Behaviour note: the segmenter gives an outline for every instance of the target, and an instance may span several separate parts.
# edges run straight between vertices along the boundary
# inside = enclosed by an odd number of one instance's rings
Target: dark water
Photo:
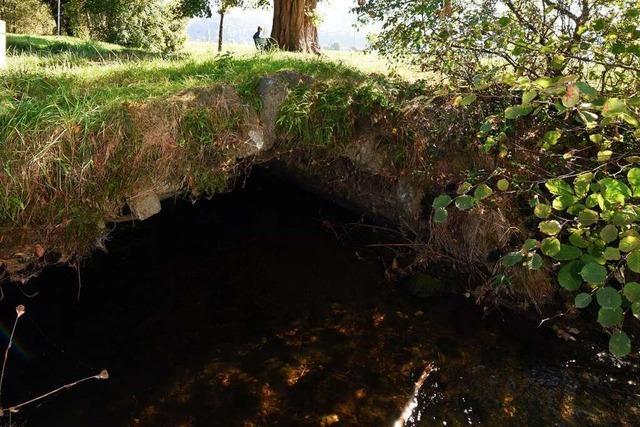
[[[369,228],[343,226],[360,219],[257,170],[241,190],[195,205],[182,201],[165,203],[163,214],[144,223],[119,227],[106,244],[109,252],[95,255],[82,266],[80,302],[76,272],[66,268],[52,268],[22,290],[39,295],[28,298],[11,285],[4,285],[6,297],[1,304],[4,330],[11,326],[13,306],[24,302],[28,311],[18,325],[16,345],[11,353],[3,403],[15,404],[73,380],[109,369],[110,380],[89,382],[25,409],[12,420],[20,426],[314,426],[323,425],[392,426],[413,396],[414,383],[429,363],[435,368],[418,393],[416,405],[408,425],[505,425],[639,425],[638,369],[633,365],[617,365],[587,346],[560,341],[549,329],[538,329],[527,321],[496,312],[486,316],[472,303],[455,296],[416,300],[385,279],[383,263],[365,244],[371,241],[391,241],[388,235],[376,234]]]

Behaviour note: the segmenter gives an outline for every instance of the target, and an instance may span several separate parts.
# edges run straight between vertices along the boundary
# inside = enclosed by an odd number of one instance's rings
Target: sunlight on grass
[[[144,68],[175,65],[176,60],[186,63],[206,63],[218,57],[217,44],[202,42],[188,42],[181,53],[170,55],[164,55],[139,49],[132,49],[112,44],[68,37],[15,35],[8,34],[8,62],[10,73],[16,72],[31,73],[44,71],[48,73],[72,72],[77,76],[99,75],[117,68],[127,68],[132,62]],[[329,62],[341,68],[352,68],[359,73],[370,74],[396,75],[406,80],[415,80],[428,76],[405,64],[394,64],[373,53],[346,51],[324,51],[321,56],[300,53],[276,52],[269,54],[259,54],[252,44],[225,44],[223,52],[242,60],[252,59],[256,61],[308,61],[312,63]]]
[[[364,73],[396,74],[406,80],[415,80],[427,77],[427,74],[419,72],[416,68],[402,63],[393,63],[375,53],[371,53],[358,51],[343,51],[323,50],[321,57],[324,60],[340,63],[346,66],[355,68]],[[203,42],[188,42],[185,47],[184,52],[195,58],[200,59],[217,55],[217,43]],[[236,56],[252,56],[256,54],[256,48],[251,44],[236,44],[228,43],[223,46],[223,52],[228,52]],[[318,59],[317,55],[297,53],[279,52],[275,55],[284,58],[289,57],[313,59]]]

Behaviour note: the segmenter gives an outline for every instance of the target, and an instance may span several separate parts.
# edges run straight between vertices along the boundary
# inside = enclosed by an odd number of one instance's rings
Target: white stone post
[[[5,21],[0,20],[0,70],[7,68],[6,57],[6,25]]]

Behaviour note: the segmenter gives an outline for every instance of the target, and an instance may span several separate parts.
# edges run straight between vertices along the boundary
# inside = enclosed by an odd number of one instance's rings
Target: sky
[[[367,34],[376,31],[374,27],[355,29],[356,15],[348,13],[355,2],[347,0],[331,0],[318,4],[318,10],[322,18],[319,28],[319,37],[321,46],[325,47],[337,42],[343,50],[355,47],[363,50],[367,44]],[[225,41],[235,43],[253,43],[251,38],[258,26],[264,27],[266,36],[270,35],[272,20],[272,10],[249,10],[233,9],[225,18]],[[190,40],[207,41],[216,41],[219,19],[217,15],[210,19],[192,19],[189,24],[188,32]]]

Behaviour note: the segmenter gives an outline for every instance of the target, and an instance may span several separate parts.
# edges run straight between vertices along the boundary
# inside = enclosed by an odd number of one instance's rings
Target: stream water
[[[470,301],[454,296],[419,299],[386,280],[383,264],[365,243],[392,238],[367,227],[344,226],[360,218],[256,169],[245,185],[234,192],[192,205],[185,201],[166,201],[162,214],[143,223],[120,225],[106,244],[107,253],[98,253],[80,267],[81,287],[75,269],[53,267],[21,289],[7,284],[0,314],[6,342],[19,302],[28,308],[18,324],[15,343],[10,354],[2,400],[5,405],[18,403],[74,380],[108,369],[110,380],[86,382],[24,409],[12,417],[13,425],[40,426],[393,426],[411,401],[406,426],[448,425],[535,426],[640,425],[639,370],[635,364],[614,362],[597,348],[605,348],[605,340],[589,345],[560,341],[551,330],[502,312],[484,313]],[[415,382],[422,376],[424,382],[414,395]],[[429,364],[434,368],[427,377],[422,373]]]

